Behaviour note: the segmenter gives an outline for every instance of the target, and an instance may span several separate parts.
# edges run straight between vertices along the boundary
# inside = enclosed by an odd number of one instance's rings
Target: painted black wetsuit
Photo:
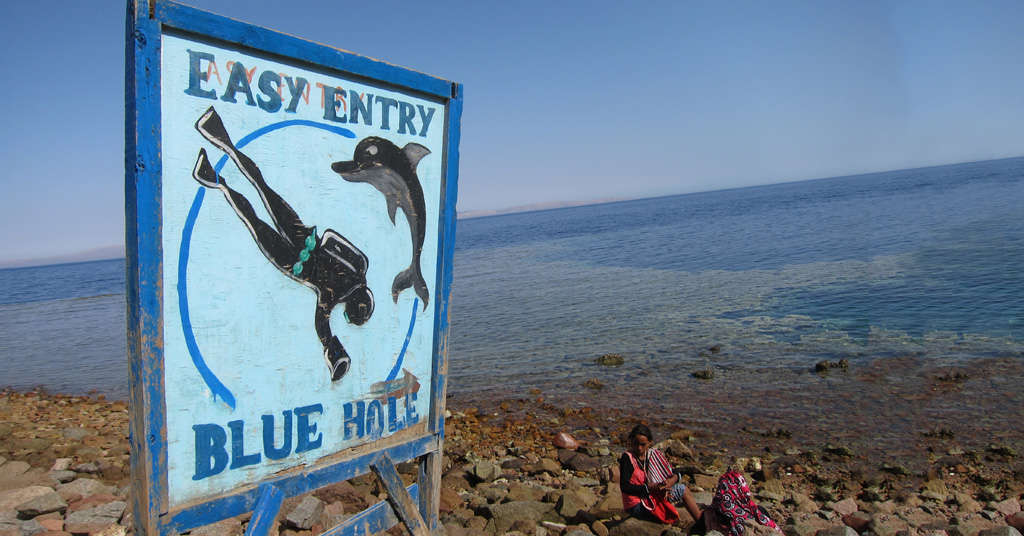
[[[260,219],[250,203],[243,195],[231,188],[218,176],[209,161],[205,149],[201,149],[192,176],[204,186],[221,190],[236,213],[249,229],[256,243],[267,259],[288,277],[313,289],[317,295],[314,325],[330,369],[332,381],[338,381],[350,368],[351,359],[337,337],[331,333],[330,314],[336,305],[345,302],[345,318],[356,326],[365,323],[373,313],[373,297],[365,282],[369,259],[342,235],[329,228],[317,237],[316,227],[305,226],[291,206],[267,185],[257,165],[234,146],[217,112],[212,106],[200,117],[195,126],[205,139],[227,154],[258,192],[274,224],[267,223]]]

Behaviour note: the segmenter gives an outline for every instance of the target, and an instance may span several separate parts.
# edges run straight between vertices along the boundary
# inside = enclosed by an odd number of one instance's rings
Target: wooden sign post
[[[136,534],[176,534],[254,510],[247,534],[267,534],[284,499],[372,472],[386,489],[388,498],[325,534],[358,535],[382,531],[401,521],[416,536],[437,532],[446,381],[449,302],[455,233],[458,150],[463,88],[458,84],[167,1],[129,0],[126,47],[126,233],[128,256],[128,328],[131,370],[131,456]],[[394,464],[414,460],[419,464],[418,481],[406,489]]]

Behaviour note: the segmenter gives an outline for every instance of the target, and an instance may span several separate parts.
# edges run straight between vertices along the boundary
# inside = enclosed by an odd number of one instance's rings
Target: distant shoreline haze
[[[116,259],[125,257],[125,245],[111,245],[68,254],[24,259],[0,260],[0,269],[53,265]],[[485,217],[595,205],[637,200],[642,198],[628,197],[611,197],[581,201],[552,201],[492,210],[478,210],[458,212],[456,216],[459,220]],[[927,169],[937,169],[947,167],[1015,159],[1020,157],[1011,157],[973,162],[966,162],[878,172],[867,172],[862,174],[838,176],[813,179],[806,179],[762,185],[758,184],[724,189],[733,190],[805,182],[829,180],[860,176],[876,175],[886,173],[906,172]],[[711,192],[689,192],[647,197],[641,199],[652,199]]]
[[[111,245],[68,254],[24,259],[5,260],[0,262],[0,269],[66,264],[118,259],[125,257],[125,245]]]
[[[633,200],[635,198],[623,197],[617,197],[613,198],[606,198],[583,201],[562,201],[542,202],[533,204],[493,210],[479,210],[458,212],[457,219],[464,219],[538,211],[602,204]]]
[[[0,269],[66,264],[125,258],[125,245],[111,245],[68,254],[23,259],[5,260],[0,260]],[[580,201],[561,201],[545,202],[494,210],[482,210],[461,212],[457,214],[458,219],[464,219],[538,211],[617,202],[630,200],[633,198],[605,198],[596,200]]]

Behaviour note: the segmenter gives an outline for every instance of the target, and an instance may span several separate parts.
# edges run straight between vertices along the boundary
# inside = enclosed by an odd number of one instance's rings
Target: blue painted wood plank
[[[442,98],[449,98],[451,94],[451,82],[423,73],[403,68],[384,62],[282,33],[255,26],[247,23],[171,2],[157,2],[156,17],[159,22],[169,27],[200,34],[278,55],[294,58],[378,80],[384,80],[398,86]]]
[[[406,490],[399,474],[393,463],[386,453],[382,453],[371,467],[374,473],[387,491],[387,500],[407,529],[414,536],[430,536],[430,533],[419,510]]]
[[[279,489],[274,486],[267,484],[263,484],[259,487],[260,493],[253,515],[245,532],[245,536],[265,536],[269,534],[278,513],[282,505],[284,498],[284,493]]]
[[[233,495],[218,498],[170,512],[164,518],[164,526],[159,533],[168,535],[182,533],[191,529],[252,511],[255,507],[258,496],[258,490],[251,486]],[[304,494],[327,485],[350,479],[371,472],[370,465],[378,458],[378,451],[330,465],[311,468],[305,471],[272,479],[266,482],[281,490],[287,498]],[[435,452],[439,447],[437,437],[430,435],[426,435],[380,451],[388,454],[392,460],[406,461],[430,452]]]
[[[451,286],[453,278],[453,263],[456,233],[459,148],[463,92],[463,85],[453,83],[451,87],[452,96],[447,107],[446,125],[447,133],[444,169],[444,201],[443,220],[440,225],[443,231],[439,246],[441,251],[437,287],[441,289],[438,293],[434,346],[434,375],[432,379],[432,394],[431,413],[429,421],[430,431],[443,439],[446,392],[448,346]]]
[[[161,200],[160,117],[160,28],[149,16],[149,4],[144,0],[133,0],[128,3],[126,26],[126,136],[125,145],[126,259],[126,291],[128,298],[128,333],[130,354],[131,398],[130,444],[132,451],[133,499],[137,532],[156,533],[160,514],[166,510],[166,444],[164,432],[162,300]]]
[[[420,458],[418,480],[421,491],[419,501],[419,508],[424,517],[428,530],[433,534],[437,534],[440,527],[439,515],[441,474],[442,470],[442,454],[440,450],[428,454]]]

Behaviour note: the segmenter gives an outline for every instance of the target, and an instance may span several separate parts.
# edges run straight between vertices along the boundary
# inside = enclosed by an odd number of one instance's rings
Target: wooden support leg
[[[418,486],[420,490],[419,501],[420,512],[424,513],[424,517],[428,530],[435,535],[442,534],[439,530],[441,526],[439,520],[440,494],[440,481],[442,458],[440,451],[428,453],[420,458],[418,480]]]
[[[406,489],[391,459],[386,453],[382,453],[376,462],[372,464],[371,468],[384,487],[387,492],[389,503],[395,511],[398,517],[402,521],[413,536],[431,536],[426,524],[415,503]]]
[[[267,536],[282,505],[284,498],[284,493],[279,489],[269,484],[262,484],[260,487],[260,494],[252,517],[245,532],[245,536]]]

